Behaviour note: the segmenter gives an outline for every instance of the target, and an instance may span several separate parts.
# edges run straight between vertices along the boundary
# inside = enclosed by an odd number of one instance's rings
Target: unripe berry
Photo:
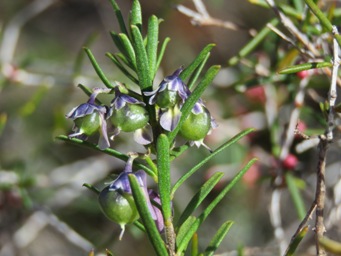
[[[126,104],[125,106],[119,109],[113,109],[113,112],[111,117],[111,121],[115,127],[116,127],[125,132],[131,132],[144,127],[148,122],[149,120],[148,112],[146,110],[142,105],[136,104]]]
[[[203,110],[201,113],[195,114],[192,111],[190,114],[184,122],[180,130],[180,134],[186,139],[192,141],[197,141],[202,139],[206,136],[209,131],[211,127],[211,116],[207,109],[203,107],[202,106]]]

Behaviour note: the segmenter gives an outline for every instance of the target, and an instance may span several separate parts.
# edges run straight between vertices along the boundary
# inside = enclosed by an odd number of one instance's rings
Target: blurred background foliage
[[[85,255],[94,247],[99,254],[108,248],[116,255],[152,255],[150,244],[137,228],[130,226],[122,241],[118,241],[119,227],[105,218],[100,211],[95,196],[82,187],[82,183],[92,183],[101,188],[123,169],[123,162],[90,150],[56,141],[55,136],[69,133],[73,125],[63,117],[74,107],[88,98],[76,86],[80,82],[90,87],[103,87],[82,50],[83,45],[90,47],[100,65],[110,79],[127,82],[123,76],[105,56],[105,52],[115,51],[108,31],[118,29],[109,0],[61,0],[57,1],[1,0],[0,5],[0,41],[1,45],[0,110],[0,255]],[[265,68],[265,74],[273,78],[280,65],[279,56],[289,49],[274,34],[270,34],[242,66],[228,67],[228,62],[251,38],[249,29],[259,30],[274,16],[271,10],[253,5],[245,0],[213,0],[204,2],[213,17],[234,22],[243,28],[237,31],[216,27],[192,26],[188,18],[174,8],[175,3],[194,8],[191,1],[155,1],[140,0],[145,17],[155,14],[164,20],[161,26],[160,38],[171,37],[171,41],[158,74],[156,84],[180,66],[189,64],[202,48],[209,43],[217,43],[209,60],[209,64],[220,64],[223,68],[214,82],[204,95],[204,100],[220,126],[207,138],[207,144],[213,148],[245,128],[255,127],[257,131],[210,162],[175,195],[175,212],[182,210],[197,188],[214,172],[218,170],[225,173],[225,183],[254,155],[260,159],[245,176],[242,183],[228,195],[205,223],[199,236],[202,241],[209,241],[212,235],[226,218],[233,220],[234,225],[218,252],[232,252],[244,247],[245,255],[275,255],[278,246],[274,239],[273,230],[268,211],[275,169],[282,164],[276,158],[274,141],[281,141],[281,137],[274,140],[266,115],[264,85],[270,82],[255,74],[256,67]],[[300,78],[295,75],[288,75],[269,90],[276,96],[272,106],[277,109],[277,135],[284,133]],[[328,80],[319,74],[310,85],[313,90],[302,109],[300,117],[302,125],[312,130],[323,130],[324,121],[317,102],[328,93]],[[289,168],[303,183],[303,197],[308,208],[314,193],[314,174],[316,163],[316,153],[313,149],[301,154],[293,153],[294,159]],[[176,180],[208,152],[201,147],[185,154],[173,163],[171,179]],[[290,238],[298,224],[298,219],[288,192],[284,190],[282,205],[283,224]],[[338,180],[340,154],[336,145],[329,159],[332,166],[328,180],[331,188]],[[125,134],[114,141],[114,148],[122,152],[142,150]],[[39,8],[44,1],[46,8],[25,21],[20,20],[34,8]],[[22,26],[18,39],[7,43],[8,37],[15,35],[16,26]],[[126,14],[130,7],[130,1],[118,1],[122,10]],[[301,250],[308,254],[311,242],[309,238]]]

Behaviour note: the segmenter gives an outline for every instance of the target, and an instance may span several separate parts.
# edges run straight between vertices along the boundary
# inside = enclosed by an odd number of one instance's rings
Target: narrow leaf
[[[249,162],[241,171],[236,174],[236,175],[231,181],[219,194],[209,205],[203,212],[195,221],[189,228],[187,232],[182,239],[178,244],[178,249],[177,253],[180,255],[187,247],[190,241],[190,240],[194,234],[207,217],[215,207],[226,195],[236,184],[242,177],[250,167],[256,160],[257,159],[253,159],[249,161]]]
[[[332,63],[330,62],[315,62],[311,63],[306,63],[297,65],[284,68],[277,72],[280,74],[287,74],[296,73],[304,70],[308,70],[318,68],[328,67],[332,67]]]
[[[110,34],[113,41],[115,45],[118,49],[118,51],[125,55],[127,55],[128,54],[119,35],[119,34],[113,31],[111,31]]]
[[[114,86],[105,75],[103,71],[102,71],[95,58],[90,49],[89,49],[85,47],[82,49],[84,49],[89,58],[91,63],[95,70],[97,74],[107,88],[114,88]]]
[[[193,213],[206,197],[209,193],[211,191],[224,175],[222,172],[217,172],[207,181],[205,183],[193,197],[181,215],[177,223],[177,227],[181,226],[188,217]]]
[[[264,28],[251,40],[241,49],[237,55],[237,56],[232,57],[228,62],[229,67],[230,66],[233,66],[240,62],[239,61],[239,60],[245,57],[253,51],[259,44],[263,42],[265,37],[272,31],[268,26],[264,26]],[[275,18],[269,22],[272,26],[276,26],[279,24],[279,20],[276,18]]]
[[[148,57],[149,67],[150,77],[153,79],[155,77],[156,71],[157,55],[158,43],[159,23],[158,18],[154,15],[149,18],[148,25],[147,43],[146,48],[147,53]]]
[[[141,6],[139,0],[133,0],[133,2],[131,10],[130,25],[134,25],[139,28],[140,32],[141,31],[142,25],[142,13]]]
[[[117,56],[114,55],[110,53],[106,53],[106,56],[110,58],[113,63],[120,69],[123,74],[132,81],[137,84],[139,84],[139,82],[137,78],[127,70],[125,66],[123,66],[121,62],[118,60]]]
[[[110,0],[111,4],[113,8],[118,22],[120,27],[121,32],[126,33],[124,34],[128,34],[128,33],[124,20],[123,16],[120,9],[115,0]]]
[[[149,73],[149,65],[147,55],[142,36],[139,29],[136,26],[132,25],[131,28],[133,40],[133,46],[135,51],[136,57],[136,61],[137,73],[139,81],[139,85],[142,91],[147,90],[151,90],[152,88],[152,82]]]
[[[208,44],[197,56],[188,67],[183,70],[179,77],[183,80],[184,80],[190,76],[194,71],[201,63],[206,57],[207,55],[212,49],[215,45],[216,44]]]
[[[182,114],[178,124],[176,128],[168,134],[169,141],[172,142],[175,138],[182,125],[182,124],[186,119],[190,113],[195,104],[200,98],[204,91],[211,83],[216,75],[219,71],[220,70],[220,66],[216,65],[209,68],[209,69],[206,73],[201,81],[188,98],[181,109]]]
[[[101,194],[100,193],[100,192],[97,188],[90,184],[86,183],[84,183],[83,186],[87,188],[93,192],[97,195]]]
[[[139,229],[144,232],[146,232],[146,230],[143,224],[138,220],[133,223],[138,229]]]
[[[289,191],[296,209],[299,219],[302,220],[305,218],[306,212],[305,205],[295,181],[295,179],[291,173],[287,172],[285,176],[288,188]]]
[[[55,138],[59,140],[65,141],[71,144],[89,148],[102,152],[119,159],[124,161],[127,162],[129,158],[130,157],[126,155],[115,150],[111,148],[109,148],[102,150],[99,148],[97,144],[92,143],[75,138],[68,138],[68,137],[64,135],[60,135]],[[138,163],[139,162],[134,161],[134,166],[138,168],[143,170],[155,180],[157,180],[157,178],[152,170],[142,164]]]
[[[232,221],[227,221],[221,226],[210,242],[208,246],[203,254],[205,256],[213,256],[215,251],[216,251],[223,240],[227,234],[231,227],[233,223]]]
[[[79,50],[79,52],[76,57],[76,60],[73,67],[73,72],[74,76],[78,75],[81,73],[81,69],[83,65],[84,59],[84,54],[82,50]],[[93,33],[87,37],[83,45],[87,45],[88,46],[93,44],[93,42],[97,39],[98,33]]]
[[[289,245],[284,255],[285,256],[291,256],[295,255],[295,252],[298,246],[309,230],[309,228],[308,226],[304,226],[297,235],[291,240]]]
[[[305,0],[306,3],[310,9],[316,16],[319,20],[322,25],[326,31],[332,33],[333,27],[333,26],[326,16],[324,14],[316,4],[313,0]],[[341,35],[339,34],[335,34],[334,36],[336,39],[340,47],[341,47]]]
[[[341,255],[341,243],[330,239],[326,237],[320,237],[318,241],[321,246],[328,252],[338,255]]]
[[[207,162],[214,157],[230,146],[235,143],[248,134],[254,131],[252,127],[241,132],[223,144],[211,153],[211,154],[196,165],[179,179],[173,187],[171,196],[173,197],[175,192],[182,184],[184,182],[192,175],[201,167]]]
[[[181,225],[177,233],[176,240],[177,245],[179,245],[183,240],[186,236],[188,232],[197,219],[195,216],[189,216],[185,222]]]
[[[196,232],[193,236],[192,241],[191,252],[191,256],[198,256],[199,254],[199,242],[198,235]]]
[[[163,215],[165,220],[170,220],[172,217],[170,194],[171,187],[170,172],[169,148],[169,142],[167,136],[161,133],[157,140],[157,166],[158,172],[159,190]]]
[[[167,46],[170,40],[170,39],[168,36],[163,42],[161,46],[161,48],[157,58],[157,61],[155,69],[157,71],[160,65],[162,60]]]
[[[188,88],[191,90],[195,84],[200,74],[208,59],[210,55],[210,53],[207,53],[206,57],[203,59],[199,66],[192,74],[187,84]]]
[[[7,121],[7,114],[5,113],[1,113],[0,116],[0,136],[1,136],[5,128]]]
[[[134,68],[136,68],[136,58],[134,49],[127,35],[122,33],[121,33],[118,35],[123,46],[125,50],[125,55],[130,63],[131,63]]]
[[[164,256],[168,255],[167,250],[159,232],[153,219],[149,211],[144,193],[141,188],[139,184],[135,175],[129,174],[129,179],[132,190],[133,197],[142,221],[146,230],[149,239],[152,244],[157,255]]]

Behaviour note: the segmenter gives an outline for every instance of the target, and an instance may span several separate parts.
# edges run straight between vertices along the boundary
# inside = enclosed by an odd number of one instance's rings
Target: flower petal
[[[107,133],[107,124],[105,118],[103,114],[100,114],[101,125],[100,126],[100,135],[98,143],[99,148],[102,150],[106,149],[106,148],[110,147],[110,144]]]
[[[162,111],[160,118],[160,124],[162,128],[168,131],[173,131],[179,122],[181,116],[181,112],[178,106],[176,105],[172,108],[170,108]]]
[[[146,145],[150,144],[153,140],[153,137],[152,128],[148,123],[146,126],[140,129],[137,129],[134,133],[134,139],[137,143],[142,145]]]

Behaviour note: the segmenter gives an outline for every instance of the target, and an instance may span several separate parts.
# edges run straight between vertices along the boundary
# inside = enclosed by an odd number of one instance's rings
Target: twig
[[[326,255],[326,251],[321,247],[319,243],[319,239],[323,236],[325,232],[324,219],[324,208],[326,195],[325,176],[326,159],[329,143],[331,143],[333,139],[333,130],[335,125],[334,114],[334,110],[335,102],[337,97],[336,86],[337,75],[340,61],[339,56],[339,46],[336,38],[339,34],[336,26],[332,26],[332,32],[334,37],[333,40],[333,61],[332,78],[329,93],[328,100],[329,104],[328,119],[327,121],[328,125],[325,134],[320,136],[319,151],[319,160],[317,168],[317,178],[315,199],[317,207],[316,208],[316,221],[315,225],[316,241],[316,247],[317,255]]]
[[[195,4],[196,11],[193,10],[186,7],[182,5],[176,5],[176,9],[181,13],[191,18],[192,18],[191,22],[193,25],[202,26],[214,26],[232,30],[236,31],[239,30],[243,30],[244,28],[230,21],[225,21],[211,17],[202,1],[203,0],[193,0],[194,6]],[[256,32],[252,29],[251,29],[248,31],[250,35],[254,36]]]
[[[282,24],[287,28],[290,33],[302,43],[303,43],[310,52],[306,52],[311,56],[309,57],[320,56],[320,53],[308,39],[306,35],[299,31],[299,30],[289,18],[278,8],[273,0],[265,0],[268,4],[274,11],[281,21]]]
[[[287,246],[287,242],[285,240],[285,234],[282,225],[280,209],[280,206],[281,190],[277,188],[273,190],[271,197],[271,201],[269,209],[270,219],[272,225],[274,229],[274,233],[275,237],[279,244],[280,250],[280,254],[282,255],[284,251]]]
[[[337,96],[336,85],[338,73],[338,69],[340,64],[339,51],[339,46],[335,36],[339,34],[337,29],[334,25],[333,28],[332,32],[334,37],[333,40],[333,65],[330,89],[329,92],[329,103],[328,124],[327,132],[326,136],[328,141],[332,141],[333,137],[333,129],[335,125],[334,116],[334,111],[335,103]]]
[[[11,63],[13,59],[14,54],[22,27],[31,19],[33,18],[56,2],[56,0],[36,0],[24,8],[16,14],[5,28],[3,32],[3,39],[2,43],[0,47],[0,63]]]
[[[326,186],[325,185],[325,175],[326,157],[329,143],[326,137],[323,134],[320,138],[319,149],[319,154],[318,158],[319,158],[317,169],[317,178],[315,198],[316,206],[316,218],[315,227],[316,249],[317,255],[321,256],[326,254],[325,250],[321,247],[318,241],[321,236],[322,238],[325,232],[324,219],[324,210]]]

